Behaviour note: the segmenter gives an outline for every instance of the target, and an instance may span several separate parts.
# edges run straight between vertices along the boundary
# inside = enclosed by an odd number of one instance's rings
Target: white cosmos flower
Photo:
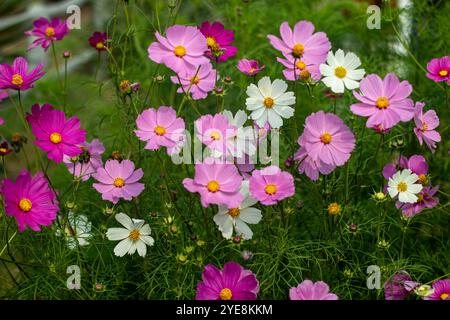
[[[397,171],[389,180],[388,183],[388,191],[392,199],[398,195],[398,200],[403,203],[416,203],[418,199],[417,195],[423,188],[422,184],[418,184],[414,183],[417,182],[419,177],[415,174],[409,169],[405,169],[401,171]]]
[[[227,118],[230,124],[235,126],[237,129],[236,135],[229,138],[229,139],[233,140],[233,147],[230,152],[233,157],[241,158],[245,155],[251,156],[256,153],[255,136],[253,126],[249,126],[243,127],[248,118],[247,114],[242,110],[238,110],[234,116],[228,109],[222,112]]]
[[[288,86],[285,81],[278,79],[274,80],[272,84],[270,78],[266,76],[262,78],[258,81],[258,87],[254,84],[250,84],[247,88],[246,92],[248,96],[246,100],[246,105],[248,110],[251,111],[250,117],[255,121],[258,126],[263,127],[268,121],[272,128],[280,128],[283,124],[283,118],[287,119],[293,116],[294,110],[291,105],[295,104],[296,99],[293,92],[286,92]]]
[[[326,86],[330,88],[335,93],[343,93],[345,87],[350,90],[353,90],[359,88],[359,81],[364,77],[365,71],[364,69],[357,69],[361,64],[360,59],[352,52],[345,53],[339,48],[334,56],[332,51],[328,52],[327,60],[327,64],[320,64],[320,71],[324,78],[322,80]]]
[[[136,219],[132,219],[127,215],[123,213],[117,213],[115,219],[126,228],[108,228],[106,235],[108,239],[114,241],[121,240],[114,249],[115,256],[123,257],[126,254],[133,254],[137,251],[140,256],[145,257],[147,249],[146,246],[151,246],[154,244],[154,240],[150,235],[151,231],[150,227],[144,220]]]
[[[250,196],[249,189],[249,183],[246,179],[242,184],[240,191],[244,196],[244,200],[239,207],[230,209],[224,206],[218,205],[218,212],[213,219],[222,233],[223,237],[227,239],[231,239],[233,232],[233,228],[235,229],[237,234],[242,236],[245,239],[252,239],[253,233],[247,224],[255,224],[259,223],[262,217],[260,209],[251,207],[258,202]]]
[[[91,231],[92,224],[85,215],[75,215],[71,210],[68,215],[67,222],[64,224],[61,218],[60,222],[64,227],[64,235],[69,249],[74,249],[77,245],[81,246],[85,246],[89,244],[88,239],[92,236]],[[60,230],[57,230],[56,234],[61,235]]]

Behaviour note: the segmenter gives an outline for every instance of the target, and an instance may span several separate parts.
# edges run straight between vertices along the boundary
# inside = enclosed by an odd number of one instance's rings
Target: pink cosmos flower
[[[443,279],[433,282],[432,286],[433,290],[434,290],[432,294],[427,297],[423,298],[426,300],[445,300],[450,301],[450,279]]]
[[[246,154],[242,157],[238,158],[235,159],[236,166],[238,170],[242,177],[246,180],[250,178],[251,177],[251,173],[255,168],[254,161],[256,161]]]
[[[143,175],[144,174],[142,169],[135,170],[135,166],[133,162],[129,160],[124,160],[120,162],[117,160],[107,160],[104,168],[100,167],[92,177],[100,183],[94,183],[93,186],[98,192],[102,194],[102,199],[110,201],[115,204],[122,198],[129,201],[134,197],[137,197],[144,189],[144,184],[139,182]]]
[[[35,47],[39,45],[46,51],[53,41],[61,40],[69,33],[69,29],[67,25],[66,21],[60,19],[55,17],[48,21],[45,17],[41,17],[33,22],[33,29],[24,33],[29,36],[35,36],[37,37],[28,48],[28,51]]]
[[[0,126],[4,124],[4,119],[0,117]]]
[[[427,182],[428,165],[426,159],[421,155],[414,155],[409,158],[402,156],[397,159],[394,163],[390,163],[384,166],[383,171],[383,175],[386,180],[389,180],[398,170],[405,169],[409,169],[415,174],[419,177],[419,182],[423,184]]]
[[[412,100],[408,98],[412,91],[412,87],[407,80],[400,82],[394,73],[389,73],[383,80],[377,74],[370,74],[360,81],[360,93],[353,91],[354,97],[362,103],[352,104],[350,108],[354,114],[368,118],[366,125],[367,128],[373,128],[380,125],[383,130],[390,129],[401,121],[404,122],[410,121],[414,115],[414,105]]]
[[[28,63],[26,59],[22,57],[17,57],[11,66],[7,64],[0,64],[0,89],[11,89],[24,91],[29,89],[33,87],[33,83],[42,77],[46,73],[43,71],[41,71],[45,65],[41,64],[37,65],[34,69],[28,72]]]
[[[337,295],[329,292],[329,286],[325,282],[321,281],[313,282],[310,280],[305,280],[296,287],[290,289],[289,294],[290,300],[338,300]]]
[[[421,146],[425,142],[433,154],[436,148],[436,142],[441,142],[441,137],[439,133],[435,130],[433,130],[439,126],[439,118],[434,110],[429,110],[425,113],[423,113],[423,108],[425,104],[421,102],[416,102],[414,117],[414,121],[416,126],[414,130]]]
[[[9,95],[7,91],[0,91],[0,102],[7,98]]]
[[[237,128],[229,123],[228,119],[225,115],[221,114],[209,115],[209,114],[201,117],[195,121],[195,125],[197,132],[197,136],[202,143],[206,145],[209,149],[217,151],[224,154],[235,149],[236,147],[231,138],[235,136],[237,132]]]
[[[320,64],[324,62],[321,59],[313,58],[308,59],[304,58],[298,59],[289,54],[284,54],[286,59],[278,58],[277,56],[277,60],[287,69],[283,70],[283,74],[287,80],[293,81],[298,79],[307,80],[311,78],[315,81],[320,81],[321,75],[319,68]],[[293,68],[295,64],[295,69]]]
[[[404,300],[408,294],[412,290],[419,285],[417,282],[413,282],[411,276],[405,271],[401,270],[396,272],[391,278],[384,283],[385,300]]]
[[[193,99],[197,100],[206,98],[209,92],[213,90],[215,86],[216,75],[217,71],[213,69],[211,64],[207,63],[200,66],[200,68],[197,73],[197,69],[187,69],[183,72],[178,74],[179,78],[180,78],[182,87],[178,88],[177,93],[191,93]],[[172,76],[171,81],[176,84],[180,84],[177,76]]]
[[[418,214],[426,208],[430,209],[436,207],[439,203],[439,199],[435,197],[435,195],[439,189],[439,185],[432,188],[429,186],[424,186],[422,190],[416,195],[418,199],[416,203],[406,203],[396,202],[396,207],[402,210],[403,216],[408,217],[412,217]]]
[[[183,118],[177,118],[175,110],[171,107],[166,106],[162,106],[158,109],[150,108],[143,111],[136,119],[136,123],[138,130],[134,131],[139,139],[147,142],[145,149],[152,150],[156,150],[163,146],[169,148],[176,147],[184,137],[185,124]]]
[[[107,47],[108,36],[106,32],[94,32],[88,40],[90,45],[98,51],[100,52],[102,51],[106,51]]]
[[[149,58],[157,63],[162,63],[175,72],[178,73],[188,72],[188,69],[196,69],[200,65],[207,63],[208,59],[203,55],[208,49],[205,38],[199,30],[195,27],[178,25],[170,26],[166,31],[166,37],[161,36],[158,32],[154,33],[158,41],[151,44],[148,49]]]
[[[53,109],[51,105],[45,104],[41,107],[37,104],[32,106],[32,113],[26,116],[27,120],[30,124],[33,132],[37,139],[34,143],[40,148],[47,153],[48,158],[58,163],[62,162],[64,155],[71,157],[79,155],[83,150],[78,146],[85,142],[86,132],[85,130],[80,129],[80,120],[75,116],[67,119],[63,111]]]
[[[272,205],[286,198],[293,196],[295,192],[294,180],[292,175],[290,173],[281,171],[280,167],[274,166],[269,166],[260,170],[254,170],[251,177],[249,179],[249,190],[252,197],[258,200],[262,205]]]
[[[41,231],[40,226],[49,226],[56,219],[56,215],[59,210],[55,192],[50,187],[42,172],[32,176],[28,171],[24,170],[17,176],[15,183],[6,178],[0,186],[0,191],[3,198],[6,214],[9,216],[14,216],[18,225],[19,232],[24,232],[27,226],[34,231]]]
[[[196,296],[196,300],[256,300],[259,289],[259,283],[252,271],[244,269],[242,266],[235,262],[228,262],[224,264],[223,270],[218,270],[214,265],[210,264],[206,265],[202,274],[202,281],[197,285]]]
[[[213,60],[217,59],[218,62],[222,62],[227,60],[236,54],[237,48],[231,45],[234,40],[234,32],[231,30],[225,30],[223,25],[219,22],[214,22],[211,24],[207,21],[203,22],[199,29],[201,33],[205,36],[208,49],[206,52],[206,55]]]
[[[355,137],[351,130],[346,125],[338,116],[332,113],[327,113],[320,111],[310,115],[306,118],[304,132],[300,137],[298,142],[306,151],[311,159],[317,162],[321,161],[325,164],[333,166],[341,166],[348,160],[355,146]]]
[[[298,172],[301,174],[305,173],[311,180],[315,181],[319,178],[319,174],[327,175],[331,173],[337,167],[333,165],[327,164],[320,160],[314,161],[309,155],[305,148],[300,147],[300,148],[294,155],[294,160],[298,162]]]
[[[263,127],[260,127],[254,120],[253,125],[257,142],[259,144],[265,139],[272,128],[271,127],[269,123],[267,121]]]
[[[205,163],[197,163],[195,166],[195,172],[194,179],[186,178],[182,181],[184,186],[189,192],[196,193],[197,191],[200,195],[200,200],[203,207],[207,207],[211,204],[218,204],[227,206],[229,208],[234,208],[239,207],[243,199],[242,195],[239,191],[243,180],[234,164],[224,163]]]
[[[274,48],[282,52],[285,56],[288,55],[294,58],[300,58],[305,59],[308,61],[321,61],[320,63],[325,62],[328,52],[331,48],[331,45],[325,33],[321,32],[314,33],[314,25],[308,21],[300,21],[295,24],[293,31],[289,26],[288,22],[283,22],[280,27],[280,31],[281,39],[278,38],[272,35],[268,35],[270,42]]]
[[[260,66],[258,60],[254,60],[240,59],[237,65],[237,68],[243,73],[249,76],[254,76],[261,72],[265,67],[265,65]]]
[[[426,75],[428,78],[436,82],[440,82],[445,81],[450,84],[450,57],[448,56],[444,56],[444,57],[432,59],[427,65],[428,72]]]
[[[102,158],[101,155],[105,152],[105,148],[102,142],[97,139],[93,139],[90,143],[86,142],[80,145],[82,152],[79,156],[74,159],[65,155],[63,160],[69,172],[74,175],[74,177],[80,178],[84,181],[88,180],[92,174],[96,173],[97,169],[103,166]]]

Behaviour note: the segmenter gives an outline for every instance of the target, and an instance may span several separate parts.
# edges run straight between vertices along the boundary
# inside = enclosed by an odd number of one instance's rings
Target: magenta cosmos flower
[[[34,82],[41,78],[45,73],[44,71],[40,71],[44,68],[43,64],[39,64],[32,70],[28,73],[28,63],[26,59],[22,57],[17,57],[11,66],[7,64],[0,64],[0,89],[11,89],[24,91],[29,89],[33,87]]]
[[[439,189],[439,185],[432,188],[429,186],[424,186],[420,192],[416,195],[418,199],[416,203],[402,203],[398,201],[396,203],[396,207],[402,210],[403,216],[410,218],[422,212],[426,208],[430,209],[436,207],[439,203],[439,199],[435,197],[436,194]]]
[[[432,59],[427,65],[428,72],[426,75],[428,78],[436,82],[440,82],[445,81],[450,84],[450,57],[446,56],[444,56],[444,57]]]
[[[98,192],[102,194],[102,199],[110,201],[116,204],[120,198],[130,201],[133,197],[137,197],[144,189],[144,184],[139,182],[143,175],[144,174],[142,169],[135,170],[135,166],[133,162],[129,160],[124,160],[120,162],[117,160],[108,160],[105,164],[104,168],[98,168],[97,172],[92,177],[100,183],[94,183],[93,186]]]
[[[311,158],[305,148],[300,147],[300,148],[294,155],[294,160],[298,162],[298,172],[301,174],[305,173],[307,177],[314,181],[315,181],[319,178],[319,174],[327,175],[331,173],[336,167],[336,166],[324,163],[323,161],[319,160],[316,161]]]
[[[235,208],[239,206],[243,200],[243,196],[239,191],[243,180],[234,164],[220,163],[204,163],[199,163],[195,165],[195,172],[194,179],[186,178],[182,181],[184,186],[189,192],[200,194],[200,200],[203,207],[207,207],[210,204],[218,204],[227,206],[229,208]]]
[[[396,272],[391,278],[384,283],[385,300],[404,300],[408,294],[412,290],[420,284],[413,281],[410,275],[405,271],[401,270]]]
[[[51,105],[45,104],[41,108],[38,104],[32,105],[32,113],[26,116],[27,120],[30,124],[33,132],[37,139],[34,143],[40,148],[47,153],[48,158],[58,163],[62,162],[64,155],[71,157],[79,155],[82,151],[80,145],[85,142],[86,132],[85,130],[80,129],[80,120],[75,116],[67,119],[63,111],[53,109]]]
[[[69,33],[69,29],[67,25],[66,21],[60,19],[55,17],[48,21],[45,17],[41,17],[33,22],[33,29],[24,33],[29,36],[35,36],[37,37],[28,48],[29,50],[39,45],[46,51],[53,41],[61,40]]]
[[[289,294],[290,300],[338,300],[337,295],[329,292],[329,286],[325,282],[321,281],[313,282],[310,280],[305,280],[296,287],[290,289]]]
[[[332,113],[327,113],[320,111],[310,115],[306,118],[304,132],[300,137],[298,142],[306,151],[311,158],[316,162],[321,161],[325,164],[333,166],[341,166],[348,160],[355,146],[355,138],[353,133],[339,117]]]
[[[320,69],[319,68],[320,64],[324,62],[320,59],[313,57],[308,59],[306,58],[295,58],[291,55],[285,53],[285,59],[279,58],[277,56],[277,60],[287,69],[283,70],[283,74],[287,80],[291,81],[300,79],[305,80],[312,79],[315,81],[319,81],[321,77]]]
[[[178,77],[180,78],[182,87],[178,88],[177,93],[191,93],[194,100],[207,98],[208,93],[214,89],[215,85],[216,75],[217,71],[213,69],[211,63],[200,65],[200,69],[188,69],[183,72],[178,74],[178,76],[172,76],[171,81],[176,84],[180,84]]]
[[[48,182],[44,177],[43,173],[39,173],[33,176],[24,169],[18,176],[15,182],[8,179],[3,180],[3,184],[0,186],[5,208],[6,214],[10,216],[14,216],[17,222],[19,231],[22,232],[28,227],[35,231],[41,231],[40,226],[49,226],[56,219],[56,215],[59,210],[55,192],[49,186]]]
[[[272,35],[268,35],[270,42],[274,48],[282,52],[285,56],[288,55],[299,60],[301,58],[310,61],[320,61],[320,63],[325,62],[328,52],[331,48],[331,45],[325,33],[321,32],[314,33],[314,25],[308,21],[300,21],[295,24],[293,31],[289,26],[288,22],[283,22],[280,27],[280,31],[281,39]]]
[[[162,106],[157,109],[151,108],[145,110],[136,118],[136,124],[138,129],[134,131],[139,139],[147,142],[145,149],[152,150],[156,150],[161,147],[174,148],[181,142],[184,137],[185,124],[183,119],[176,116],[176,112],[172,107]]]
[[[258,61],[256,60],[252,60],[242,59],[238,61],[237,67],[239,71],[249,76],[254,76],[261,72],[265,67],[264,65],[260,65]]]
[[[237,53],[237,48],[231,45],[234,40],[234,32],[231,30],[225,30],[223,25],[219,22],[214,22],[211,24],[207,21],[203,22],[199,29],[201,33],[205,36],[208,49],[205,54],[210,58],[219,62],[225,61]]]
[[[249,190],[252,197],[258,200],[262,205],[272,205],[286,198],[293,196],[295,192],[294,180],[292,175],[290,173],[281,171],[280,167],[274,166],[270,166],[259,170],[254,170],[251,177],[249,179]]]
[[[196,300],[256,300],[259,289],[259,283],[252,271],[244,269],[242,266],[235,262],[228,262],[224,264],[223,270],[217,269],[214,265],[210,264],[206,265],[202,274],[202,281],[197,285],[196,296]]]
[[[423,298],[426,300],[450,300],[450,279],[442,279],[434,282],[433,282],[432,286],[433,290],[434,290],[432,294],[427,297]]]
[[[106,51],[107,47],[107,44],[108,36],[106,32],[94,32],[88,40],[90,45],[91,46],[100,52],[102,51]]]
[[[425,113],[423,112],[423,108],[425,104],[421,102],[416,102],[415,109],[414,118],[415,126],[414,131],[421,146],[425,142],[430,150],[434,153],[436,146],[436,142],[441,142],[441,137],[439,133],[435,130],[439,125],[439,118],[434,110],[429,110]]]
[[[65,156],[63,160],[69,172],[75,177],[80,178],[84,181],[88,180],[92,174],[96,173],[97,169],[103,166],[102,158],[101,155],[105,152],[105,148],[102,142],[97,139],[93,139],[90,143],[86,142],[80,145],[82,152],[78,157],[72,158]]]
[[[201,117],[195,121],[195,125],[197,132],[197,136],[202,143],[206,145],[210,149],[225,154],[229,151],[233,151],[235,148],[234,140],[229,138],[236,136],[237,132],[237,128],[229,123],[228,119],[225,115],[221,114],[209,115],[209,114]]]
[[[388,180],[399,170],[405,169],[409,169],[415,174],[419,177],[419,183],[425,184],[428,180],[427,176],[428,170],[428,165],[425,158],[421,155],[414,155],[409,158],[402,156],[397,159],[394,163],[390,163],[384,166],[383,171],[383,175],[386,180]]]
[[[366,125],[367,128],[381,128],[384,130],[391,128],[401,121],[404,122],[410,121],[414,115],[414,105],[412,100],[408,98],[413,89],[407,80],[400,82],[394,73],[388,73],[384,79],[375,74],[370,74],[360,81],[360,93],[353,91],[354,97],[361,102],[350,106],[351,110],[354,114],[368,118]]]
[[[200,65],[207,63],[208,59],[203,55],[208,49],[205,38],[199,30],[195,27],[178,25],[170,26],[166,31],[166,37],[161,36],[158,32],[154,33],[158,41],[151,44],[148,49],[149,58],[157,63],[162,63],[175,72],[178,73],[188,72],[188,69],[196,69]]]

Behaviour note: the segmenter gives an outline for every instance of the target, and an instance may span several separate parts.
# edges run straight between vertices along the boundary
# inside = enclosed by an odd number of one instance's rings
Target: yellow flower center
[[[219,140],[221,137],[221,136],[220,132],[216,131],[212,131],[210,135],[211,139],[215,140]]]
[[[116,178],[113,183],[115,187],[121,188],[123,187],[125,183],[123,179],[121,178]]]
[[[305,80],[309,78],[310,78],[310,72],[306,69],[304,69],[300,71],[300,77]]]
[[[400,182],[397,186],[398,191],[401,192],[405,192],[407,189],[407,184],[404,182]]]
[[[447,76],[448,74],[448,70],[441,70],[440,72],[439,70],[439,75],[443,77]]]
[[[221,300],[231,300],[232,298],[232,293],[230,289],[226,288],[225,288],[220,291],[220,296]]]
[[[139,240],[140,236],[140,234],[139,230],[135,229],[131,230],[129,234],[129,238],[134,241]]]
[[[272,195],[276,193],[277,192],[277,188],[275,184],[267,184],[265,187],[265,191],[268,195]]]
[[[6,153],[7,151],[7,149],[5,148],[0,148],[0,153]]]
[[[154,129],[155,134],[159,136],[161,136],[165,134],[166,133],[166,129],[164,127],[157,125]]]
[[[96,48],[99,49],[103,49],[105,47],[103,42],[99,42],[96,44]]]
[[[384,109],[388,107],[390,103],[388,99],[389,98],[383,97],[379,97],[376,101],[376,107],[380,109]]]
[[[209,36],[207,38],[206,36],[206,41],[208,46],[211,47],[217,47],[217,43],[215,39],[213,37]]]
[[[199,77],[197,75],[195,76],[190,79],[190,83],[193,84],[198,84],[200,81]]]
[[[440,299],[442,300],[446,300],[450,295],[450,293],[443,293],[440,295]]]
[[[231,217],[235,218],[239,216],[240,212],[240,209],[238,208],[232,208],[230,209],[229,209],[228,213]]]
[[[321,135],[320,139],[324,144],[328,144],[332,141],[332,137],[330,133],[326,132]]]
[[[302,61],[300,60],[296,62],[296,67],[300,70],[302,70],[306,68],[306,64]]]
[[[49,140],[50,138],[50,141],[54,144],[58,144],[62,141],[62,137],[60,133],[55,132],[51,134]]]
[[[55,31],[54,28],[50,27],[47,27],[45,31],[46,36],[49,37],[53,37],[55,35]]]
[[[11,81],[13,85],[16,85],[20,87],[23,83],[23,79],[21,75],[19,74],[14,74]]]
[[[303,55],[304,51],[304,46],[302,44],[298,43],[296,43],[292,49],[292,54],[295,58],[299,58]]]
[[[24,212],[29,212],[32,208],[32,203],[29,199],[25,198],[22,198],[19,203],[19,208]]]
[[[428,124],[425,122],[423,122],[423,125],[421,131],[424,132],[428,130]]]
[[[220,185],[217,180],[212,180],[208,182],[207,187],[208,191],[212,192],[214,193],[218,191],[220,187]]]
[[[176,56],[181,58],[182,57],[186,54],[186,48],[184,46],[178,45],[180,46],[176,46],[173,51]]]
[[[266,108],[272,108],[274,104],[274,102],[273,98],[269,97],[266,97],[264,100],[264,104]]]
[[[426,174],[420,174],[418,178],[419,181],[423,184],[427,183],[428,180]]]
[[[422,194],[417,194],[417,198],[418,198],[417,202],[422,203],[424,200],[424,198]]]
[[[342,79],[343,78],[346,76],[347,72],[347,71],[344,67],[340,66],[336,68],[335,69],[335,76]]]
[[[254,68],[250,68],[248,71],[248,73],[252,73],[256,71],[255,70]]]
[[[335,215],[339,214],[341,209],[339,204],[337,203],[331,203],[330,205],[329,203],[328,209],[328,213],[331,215]]]

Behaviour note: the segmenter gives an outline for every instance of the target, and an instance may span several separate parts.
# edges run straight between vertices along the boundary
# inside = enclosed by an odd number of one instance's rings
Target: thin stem
[[[95,73],[94,77],[94,81],[97,81],[97,77],[100,66],[101,60],[101,53],[102,52],[98,51],[97,61]]]
[[[67,70],[68,64],[67,58],[65,59],[64,60],[64,80],[63,97],[63,110],[65,114],[66,112],[67,92],[67,86],[68,74]]]
[[[60,74],[58,62],[56,53],[56,49],[54,43],[54,41],[51,42],[51,43],[53,55],[54,63],[54,65],[56,69],[58,79],[61,89],[63,89],[63,86],[62,79]]]
[[[2,164],[4,176],[5,179],[7,179],[7,173],[5,163],[5,157],[3,156],[1,156],[2,160]]]

